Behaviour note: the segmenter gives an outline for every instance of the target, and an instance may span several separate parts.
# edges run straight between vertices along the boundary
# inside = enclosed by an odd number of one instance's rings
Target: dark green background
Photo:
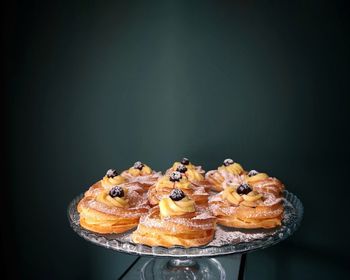
[[[4,53],[6,73],[4,113],[6,129],[5,160],[8,168],[4,169],[3,212],[2,252],[8,261],[3,270],[13,278],[30,279],[115,279],[134,258],[91,245],[72,232],[67,221],[66,208],[70,200],[103,175],[106,169],[113,167],[122,170],[137,160],[142,160],[158,170],[164,170],[175,160],[185,156],[209,169],[217,167],[225,157],[231,157],[248,169],[254,168],[272,174],[285,182],[287,188],[300,197],[306,209],[302,226],[292,238],[275,247],[248,255],[247,279],[315,279],[344,278],[348,271],[346,259],[349,249],[348,200],[349,139],[347,135],[349,102],[349,31],[347,27],[348,12],[342,2],[327,4],[317,1],[305,1],[292,5],[278,3],[274,5],[241,1],[231,4],[220,1],[176,1],[109,3],[86,1],[15,1],[4,10]]]

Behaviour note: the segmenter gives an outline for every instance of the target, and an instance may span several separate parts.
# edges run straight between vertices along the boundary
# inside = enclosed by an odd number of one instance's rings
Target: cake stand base
[[[145,280],[154,279],[173,279],[171,280],[180,279],[225,279],[225,271],[221,265],[219,261],[214,258],[172,258],[153,258],[148,261],[144,265],[141,270],[141,279]]]

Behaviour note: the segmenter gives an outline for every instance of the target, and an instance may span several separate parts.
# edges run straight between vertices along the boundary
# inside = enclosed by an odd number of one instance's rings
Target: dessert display
[[[80,225],[84,228],[99,233],[122,233],[137,226],[139,220],[142,215],[147,213],[149,209],[147,198],[134,191],[119,186],[115,186],[109,190],[102,190],[95,196],[85,196],[79,203],[77,208],[80,215]]]
[[[134,163],[134,165],[127,170],[123,171],[121,175],[122,177],[126,178],[129,183],[136,183],[138,184],[146,190],[156,182],[161,175],[161,172],[157,172],[153,170],[147,165],[139,161],[138,161]]]
[[[215,238],[217,230],[225,228],[225,230],[236,229],[269,229],[281,226],[283,222],[284,214],[283,192],[285,188],[281,181],[265,173],[254,170],[247,171],[239,164],[230,159],[224,160],[223,164],[216,169],[205,173],[201,166],[194,165],[186,157],[175,163],[166,171],[164,175],[151,169],[148,165],[138,161],[131,167],[120,174],[114,169],[109,169],[103,178],[89,188],[77,205],[80,226],[90,231],[104,234],[121,233],[137,228],[130,236],[133,243],[155,246],[173,247],[171,246],[195,247],[207,244]]]
[[[138,226],[137,230],[132,233],[132,242],[144,244],[151,246],[159,246],[170,247],[176,245],[187,247],[201,246],[210,242],[214,236],[216,224],[216,218],[211,215],[208,211],[196,207],[195,202],[191,199],[180,189],[174,189],[169,196],[161,199],[158,206],[152,208],[148,214],[142,217]]]
[[[154,186],[150,187],[148,194],[148,198],[151,205],[157,205],[162,198],[169,195],[173,189],[177,188],[181,190],[189,197],[193,200],[199,205],[208,205],[208,199],[209,195],[206,191],[204,187],[193,185],[184,174],[178,171],[174,171],[173,173],[167,174],[162,177],[156,182]]]

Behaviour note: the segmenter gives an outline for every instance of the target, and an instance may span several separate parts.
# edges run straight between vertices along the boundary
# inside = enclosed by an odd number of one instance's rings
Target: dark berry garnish
[[[117,197],[124,197],[124,191],[120,186],[116,186],[112,188],[109,192],[109,194],[112,198]]]
[[[184,158],[181,160],[181,164],[185,165],[189,165],[190,162],[188,158]]]
[[[137,169],[142,170],[142,169],[144,166],[144,164],[139,161],[138,161],[134,163],[133,168]]]
[[[225,159],[223,163],[225,165],[223,166],[228,166],[234,164],[234,161],[232,159],[228,158],[229,159]]]
[[[178,189],[173,189],[169,196],[173,201],[178,201],[184,198],[185,196],[184,192],[182,190]]]
[[[237,191],[238,194],[241,195],[250,193],[252,190],[248,184],[243,184],[239,186],[236,191]]]
[[[118,172],[114,169],[109,169],[106,174],[107,177],[109,178],[113,178],[117,176],[118,176]]]
[[[171,180],[169,181],[176,182],[176,181],[179,182],[182,177],[181,173],[177,171],[173,172],[172,172],[169,179]]]
[[[251,177],[257,175],[259,172],[255,170],[251,170],[250,172],[249,170],[248,176]]]
[[[187,171],[187,167],[184,165],[182,164],[178,166],[176,170],[177,171],[181,173],[185,173]]]

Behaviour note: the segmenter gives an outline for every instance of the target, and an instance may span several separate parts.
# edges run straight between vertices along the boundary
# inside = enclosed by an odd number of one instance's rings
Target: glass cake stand
[[[86,230],[79,225],[79,214],[77,211],[77,204],[83,196],[82,194],[74,198],[68,207],[68,217],[72,228],[78,235],[95,244],[103,247],[125,253],[143,256],[155,256],[143,266],[141,270],[141,279],[225,279],[225,272],[218,261],[212,257],[233,254],[241,254],[269,247],[283,240],[292,235],[299,226],[303,216],[303,206],[301,202],[295,195],[288,191],[284,191],[284,197],[283,201],[285,209],[282,221],[282,225],[273,229],[263,229],[249,230],[228,228],[217,224],[217,229],[213,241],[205,246],[189,248],[185,248],[180,246],[175,246],[170,248],[160,247],[152,247],[133,243],[130,238],[131,234],[133,230],[120,234],[99,234]]]

